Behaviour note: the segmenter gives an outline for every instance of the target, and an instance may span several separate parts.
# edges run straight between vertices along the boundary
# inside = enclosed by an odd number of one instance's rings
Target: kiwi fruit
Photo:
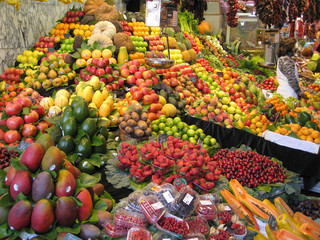
[[[128,126],[132,127],[133,128],[137,126],[137,122],[135,120],[131,119],[130,118],[127,122]]]
[[[132,112],[131,114],[131,118],[137,122],[140,120],[140,116],[139,115],[137,112]]]
[[[123,121],[122,121],[119,126],[120,126],[121,129],[125,129],[127,126],[127,122]]]
[[[139,120],[138,123],[138,128],[142,130],[146,130],[148,127],[147,123],[145,121],[141,120]]]
[[[148,114],[145,112],[142,113],[140,118],[142,119],[140,120],[147,121],[148,119]]]
[[[133,107],[133,111],[139,114],[141,114],[143,110],[143,108],[141,104],[139,103],[135,103],[131,106]]]
[[[123,119],[125,120],[123,121],[129,121],[127,120],[131,119],[131,115],[128,111],[128,114],[127,111],[124,115]]]
[[[135,135],[140,138],[141,137],[145,136],[144,135],[144,131],[138,128],[134,130],[134,135]]]
[[[133,132],[134,131],[132,127],[128,126],[125,128],[125,132],[128,134],[132,134]]]
[[[149,127],[148,127],[145,132],[146,137],[147,136],[150,136],[152,132],[152,129]]]

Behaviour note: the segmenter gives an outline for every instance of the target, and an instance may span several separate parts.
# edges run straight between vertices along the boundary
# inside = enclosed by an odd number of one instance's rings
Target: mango
[[[31,172],[33,172],[37,171],[40,166],[44,153],[42,146],[38,143],[31,143],[23,153],[21,157],[21,163],[25,165]]]
[[[99,221],[95,224],[101,229],[103,228],[105,223],[107,220],[111,220],[113,219],[113,215],[110,212],[102,210],[97,210],[97,214]]]
[[[46,199],[40,199],[34,206],[31,217],[31,227],[38,233],[42,234],[48,232],[52,226],[54,221],[54,216],[53,205],[50,200]]]
[[[58,147],[52,146],[50,147],[49,147],[44,156],[41,163],[43,171],[44,170],[51,170],[56,172],[57,174],[61,168],[63,164],[63,156],[61,152]]]
[[[101,232],[99,228],[94,225],[87,223],[83,224],[82,223],[81,228],[80,235],[81,239],[86,240],[97,240],[101,239]]]
[[[17,172],[11,183],[10,188],[10,194],[13,199],[16,200],[16,196],[21,192],[25,195],[29,195],[30,192],[32,187],[32,180],[30,176],[28,171],[24,170],[21,170]]]
[[[40,144],[42,146],[44,153],[48,150],[49,147],[54,146],[55,146],[54,142],[52,138],[49,134],[45,134],[41,135],[37,140],[36,143]]]
[[[72,173],[67,170],[64,169],[59,171],[59,176],[56,184],[55,193],[57,197],[68,196],[73,196],[75,192],[76,188],[76,181]]]
[[[14,165],[10,165],[7,172],[5,179],[5,183],[6,185],[10,185],[13,179],[18,171],[19,170],[17,170],[12,166]]]
[[[66,196],[63,196],[58,199],[56,203],[55,214],[57,220],[59,225],[62,226],[67,227],[71,227],[74,223],[77,217],[77,205],[75,201],[71,198]]]
[[[72,173],[75,179],[77,179],[81,173],[81,172],[78,168],[73,165],[72,164],[71,162],[66,159],[64,159],[65,163],[65,167],[68,171]]]
[[[22,200],[18,202],[10,209],[8,217],[8,224],[11,230],[14,230],[12,229],[19,231],[24,228],[28,226],[30,224],[31,220],[32,206],[31,202],[30,202],[26,200]]]
[[[78,209],[78,218],[79,222],[85,221],[86,220],[91,216],[93,208],[93,204],[92,199],[90,193],[87,189],[83,188],[81,188],[81,190],[76,197],[82,202],[83,206],[79,206]]]
[[[100,183],[98,183],[94,186],[93,187],[93,192],[99,197],[103,194],[104,190],[104,185]]]
[[[10,209],[11,208],[8,208],[0,207],[0,225],[1,225],[6,222],[8,221],[8,216]]]
[[[35,203],[36,202],[43,198],[48,198],[50,199],[54,194],[54,190],[55,190],[54,186],[54,182],[50,173],[48,172],[40,172],[37,176],[32,185],[32,199]]]

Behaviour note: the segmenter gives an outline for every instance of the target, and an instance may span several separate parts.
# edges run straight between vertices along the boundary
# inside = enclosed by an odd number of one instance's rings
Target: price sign
[[[76,236],[72,234],[68,233],[65,237],[64,240],[81,240],[81,238],[79,238]]]
[[[48,48],[48,52],[54,52],[54,48]]]
[[[30,144],[28,142],[22,141],[21,141],[17,148],[21,151],[25,151],[26,149]]]
[[[217,74],[219,77],[223,77],[223,72],[217,72]]]
[[[192,83],[195,83],[197,80],[198,79],[194,76],[190,76],[190,79]]]
[[[268,221],[268,223],[270,227],[272,230],[276,230],[276,227],[277,223],[276,218],[272,215],[270,215]]]
[[[69,38],[71,36],[70,33],[65,33],[64,36],[65,38]]]
[[[167,134],[159,134],[158,140],[160,144],[161,144],[165,142],[167,142]]]

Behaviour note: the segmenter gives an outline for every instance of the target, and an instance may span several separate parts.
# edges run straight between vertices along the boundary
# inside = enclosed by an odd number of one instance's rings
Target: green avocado
[[[70,116],[72,117],[68,117],[65,122],[64,122],[62,126],[63,134],[64,136],[68,135],[73,136],[75,136],[77,132],[77,122],[75,118],[76,117]]]
[[[92,151],[92,147],[90,139],[86,138],[88,137],[83,137],[80,142],[79,145],[76,146],[75,152],[79,155],[84,158],[87,158],[91,156]]]

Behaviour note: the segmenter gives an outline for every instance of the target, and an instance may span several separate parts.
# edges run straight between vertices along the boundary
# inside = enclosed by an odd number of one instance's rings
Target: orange
[[[90,50],[86,49],[84,49],[83,51],[82,49],[81,56],[82,58],[86,60],[90,58],[91,58],[92,54]]]
[[[92,32],[94,28],[94,25],[90,25],[89,28],[90,31]]]
[[[313,138],[311,136],[307,136],[306,138],[306,142],[307,141],[313,142]]]
[[[320,137],[320,132],[315,130],[313,130],[311,134],[311,137],[314,139],[316,139]]]
[[[95,58],[100,58],[102,55],[101,51],[98,49],[96,49],[92,51],[92,57]]]
[[[88,30],[87,29],[84,33],[84,35],[87,39],[88,38],[92,35],[92,32]]]
[[[89,30],[89,25],[84,25],[83,28],[84,32],[86,30]]]
[[[306,140],[307,138],[305,135],[301,135],[299,138],[302,140]]]
[[[74,34],[75,36],[79,35],[79,29],[75,28],[77,29],[74,29]]]
[[[110,59],[112,56],[112,51],[108,49],[104,49],[101,53],[101,54],[103,58]]]
[[[71,23],[69,26],[70,29],[74,29],[75,27],[75,23]]]
[[[83,59],[79,58],[78,60],[77,58],[76,65],[82,67],[80,66],[85,66],[86,65],[86,61]]]
[[[83,30],[79,30],[79,34],[83,36],[84,35],[84,31]]]
[[[115,58],[111,57],[109,60],[110,63],[117,64],[117,60]]]
[[[319,144],[320,144],[320,136],[319,138],[315,138],[313,141],[314,143]]]

